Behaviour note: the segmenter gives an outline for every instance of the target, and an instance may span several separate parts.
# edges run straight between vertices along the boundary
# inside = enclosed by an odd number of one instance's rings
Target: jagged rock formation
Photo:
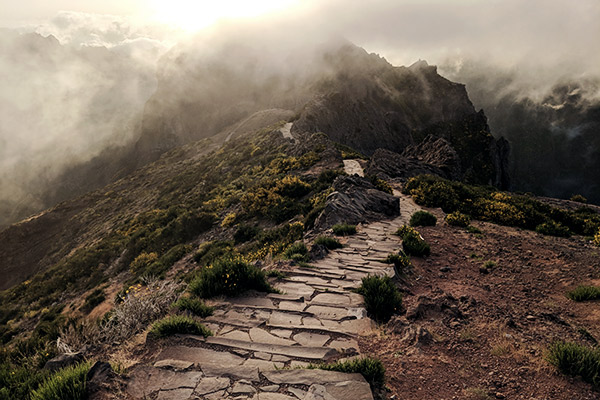
[[[342,176],[337,178],[333,185],[335,191],[328,196],[324,210],[319,216],[315,223],[315,230],[319,231],[327,229],[336,224],[344,223],[353,224],[363,223],[367,222],[396,216],[400,214],[399,203],[397,198],[376,188],[373,184],[366,179],[353,174],[353,176]]]
[[[424,164],[435,167],[440,169],[447,179],[458,180],[462,178],[461,167],[461,161],[456,151],[446,139],[440,138],[430,135],[421,143],[417,145],[407,147],[403,152],[403,156],[411,159],[415,159]]]
[[[379,147],[399,153],[409,146],[418,145],[429,136],[447,139],[460,159],[461,175],[476,183],[508,182],[504,146],[499,149],[490,133],[484,113],[475,111],[463,85],[452,82],[438,75],[436,67],[420,61],[409,67],[394,67],[384,59],[352,44],[335,42],[309,52],[293,48],[285,50],[297,58],[293,65],[275,66],[272,58],[286,58],[283,54],[274,55],[238,43],[232,50],[228,44],[215,51],[216,55],[199,57],[192,46],[176,48],[161,63],[158,89],[146,105],[142,133],[136,148],[149,161],[166,150],[188,141],[212,136],[261,110],[274,108],[293,111],[296,115],[292,131],[296,133],[324,132],[333,140],[371,156]]]

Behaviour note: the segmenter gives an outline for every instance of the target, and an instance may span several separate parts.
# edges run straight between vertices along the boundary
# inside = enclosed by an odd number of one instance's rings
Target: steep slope
[[[407,146],[418,144],[429,135],[446,138],[457,151],[461,160],[461,177],[477,183],[488,183],[508,188],[507,144],[498,145],[491,135],[484,112],[476,112],[463,86],[449,81],[437,74],[436,68],[421,60],[410,67],[394,67],[384,59],[349,43],[332,42],[310,50],[290,47],[271,51],[248,44],[226,44],[213,50],[214,54],[200,56],[193,46],[175,48],[162,61],[159,76],[159,87],[146,106],[142,133],[136,149],[149,160],[168,149],[191,140],[208,137],[262,109],[278,108],[290,110],[296,114],[293,129],[298,132],[323,132],[333,140],[368,155],[381,148],[401,153]],[[290,62],[281,66],[281,59]]]

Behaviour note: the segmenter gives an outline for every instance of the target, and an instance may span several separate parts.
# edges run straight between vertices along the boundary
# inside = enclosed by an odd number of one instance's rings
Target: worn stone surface
[[[230,379],[223,377],[206,377],[201,380],[196,388],[196,392],[201,395],[212,393],[216,391],[228,388],[230,384]]]
[[[249,331],[249,335],[252,342],[279,345],[290,346],[294,344],[294,341],[286,339],[273,335],[266,331],[262,329],[258,328],[254,328]]]
[[[193,365],[194,363],[190,361],[179,360],[167,359],[163,359],[165,360],[157,361],[154,365],[154,367],[159,368],[170,368],[183,370],[187,369]]]
[[[349,374],[333,371],[309,369],[300,369],[296,370],[290,370],[268,371],[263,373],[266,379],[271,382],[277,384],[285,383],[290,384],[308,385],[317,384],[327,384],[350,381],[366,382],[361,374]]]
[[[165,391],[161,391],[158,393],[157,400],[186,400],[190,399],[192,394],[194,390],[186,388],[181,388],[179,389],[169,390]]]
[[[326,335],[319,334],[306,332],[302,332],[293,336],[293,339],[298,343],[304,346],[315,347],[319,347],[324,346],[326,342],[330,340],[330,336]]]

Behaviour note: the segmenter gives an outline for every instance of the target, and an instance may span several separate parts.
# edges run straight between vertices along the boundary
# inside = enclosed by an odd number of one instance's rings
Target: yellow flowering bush
[[[600,247],[600,228],[594,237],[593,241],[596,246]]]

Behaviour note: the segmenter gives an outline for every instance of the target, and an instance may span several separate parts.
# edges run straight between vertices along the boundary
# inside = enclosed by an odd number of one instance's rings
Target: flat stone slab
[[[218,336],[230,339],[250,341],[250,337],[248,333],[241,331],[237,330],[233,330],[225,334]],[[255,329],[259,329],[257,328],[252,328]]]
[[[287,301],[281,301],[278,306],[279,310],[295,311],[302,311],[307,307],[306,303]]]
[[[175,369],[184,370],[190,368],[194,363],[190,361],[177,360],[169,359],[165,359],[154,363],[154,367],[157,368],[171,368]]]
[[[256,382],[260,381],[259,372],[258,368],[254,367],[244,366],[233,366],[227,365],[207,364],[201,368],[206,376],[211,377],[230,377],[237,380],[242,379],[246,379],[251,381]],[[220,399],[222,397],[216,397]]]
[[[230,385],[230,379],[225,377],[204,377],[197,386],[195,391],[199,394],[203,395],[228,388]]]
[[[295,343],[291,340],[285,339],[271,334],[263,329],[257,328],[253,328],[249,331],[249,335],[252,342],[257,343],[261,343],[275,345],[279,345],[290,346]]]
[[[259,372],[261,372],[273,370],[280,369],[284,367],[284,363],[280,362],[267,361],[263,360],[255,359],[249,359],[244,362],[243,366],[246,366],[252,368],[258,368]]]
[[[281,312],[273,312],[270,317],[267,323],[277,325],[300,325],[302,320],[302,316],[294,314]]]
[[[186,400],[190,399],[194,390],[192,389],[174,389],[176,390],[161,391],[158,393],[157,400]]]
[[[159,390],[170,390],[184,388],[194,389],[202,377],[202,373],[197,371],[191,372],[176,372],[168,370],[155,368],[150,366],[141,366],[135,368],[130,375],[130,380],[126,390],[129,395],[136,399],[142,399]]]
[[[345,295],[325,293],[322,293],[315,296],[311,301],[311,303],[317,303],[337,305],[343,306],[350,305],[351,301],[349,297]]]
[[[174,346],[163,349],[157,358],[157,361],[165,360],[167,359],[191,362],[200,365],[201,368],[209,364],[222,365],[231,365],[229,366],[241,365],[244,359],[228,352],[220,352],[208,349],[202,348],[182,346]]]
[[[320,318],[324,318],[334,320],[339,320],[349,315],[347,310],[343,308],[320,306],[314,306],[309,306],[306,310],[306,312],[310,313]]]
[[[275,384],[295,384],[299,385],[328,384],[332,384],[351,381],[362,382],[366,383],[362,375],[357,373],[350,373],[352,374],[316,369],[295,369],[291,370],[266,371],[263,374],[268,381]]]
[[[253,306],[268,307],[272,307],[273,303],[270,299],[263,297],[239,297],[231,299],[231,304],[246,305]]]
[[[293,340],[294,340],[298,343],[303,346],[314,347],[321,347],[325,345],[329,340],[331,336],[319,334],[307,332],[302,332],[293,336]]]
[[[300,282],[292,282],[286,281],[284,282],[277,282],[275,285],[276,288],[282,291],[286,294],[298,296],[301,296],[305,298],[309,298],[313,295],[314,291],[312,287]]]
[[[253,351],[257,351],[282,355],[294,358],[301,358],[315,360],[328,360],[339,353],[334,349],[319,347],[288,346],[272,345],[261,343],[253,343],[231,340],[218,337],[209,337],[207,342],[213,344]]]
[[[338,339],[333,341],[327,346],[333,348],[341,352],[359,351],[359,346],[357,341],[352,339]]]
[[[329,399],[327,398],[338,400],[352,399],[355,400],[373,400],[373,396],[369,384],[366,382],[350,381],[340,382],[332,384],[320,385],[313,385],[310,387],[305,400]],[[319,392],[328,395],[332,397],[321,396],[323,397],[311,397],[311,394],[315,394]]]
[[[279,393],[275,393],[264,392],[256,394],[253,398],[250,399],[255,400],[298,400],[294,397]]]

